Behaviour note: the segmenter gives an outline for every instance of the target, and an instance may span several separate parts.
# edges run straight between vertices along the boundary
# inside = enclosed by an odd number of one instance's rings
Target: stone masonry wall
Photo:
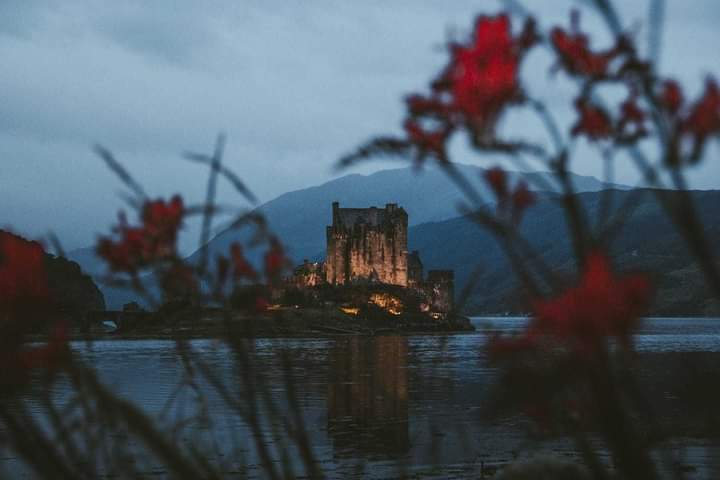
[[[383,210],[373,207],[365,209],[340,209],[338,203],[333,203],[333,225],[327,227],[327,252],[326,263],[327,281],[331,284],[343,284],[366,281],[376,281],[383,283],[407,286],[408,279],[407,262],[407,229],[408,221],[406,211],[390,203]]]

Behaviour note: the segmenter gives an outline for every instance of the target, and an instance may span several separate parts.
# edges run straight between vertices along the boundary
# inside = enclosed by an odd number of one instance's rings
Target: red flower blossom
[[[551,42],[558,55],[560,63],[570,75],[597,77],[603,77],[608,75],[608,66],[612,60],[629,47],[625,38],[621,38],[615,47],[605,52],[599,53],[592,52],[589,47],[589,40],[586,34],[578,32],[579,14],[573,11],[571,31],[567,32],[559,27],[554,28],[551,32]]]
[[[96,249],[98,255],[105,259],[112,271],[134,273],[141,268],[146,267],[154,262],[174,256],[176,251],[177,234],[182,222],[184,208],[182,199],[176,195],[167,203],[162,200],[149,201],[143,206],[141,214],[142,227],[129,227],[126,223],[122,214],[120,224],[116,229],[120,237],[118,242],[104,236],[99,239]]]
[[[628,139],[635,139],[645,135],[647,131],[645,127],[644,122],[646,115],[639,107],[636,102],[635,97],[631,96],[620,105],[621,113],[617,128],[619,134]]]
[[[662,89],[660,95],[660,100],[662,104],[670,113],[675,114],[680,110],[684,101],[682,90],[679,84],[673,80],[666,80],[662,85]]]
[[[167,204],[162,200],[157,200],[148,202],[143,206],[142,219],[146,234],[157,239],[158,243],[170,245],[175,243],[177,233],[181,225],[184,212],[183,202],[180,196],[176,195]]]
[[[67,352],[67,336],[64,324],[57,324],[55,332],[51,335],[50,342],[43,346],[23,349],[24,335],[29,333],[35,324],[34,319],[47,320],[52,313],[52,306],[45,267],[45,253],[40,244],[28,241],[11,233],[0,231],[0,365],[0,387],[18,386],[26,382],[28,371],[37,368],[53,368],[59,365],[60,353]]]
[[[502,201],[508,196],[507,173],[500,167],[494,167],[483,171],[484,179],[491,188],[498,201]]]
[[[481,16],[476,23],[473,42],[468,45],[456,45],[453,51],[452,63],[447,73],[454,108],[461,112],[470,123],[484,129],[491,127],[499,113],[506,104],[518,97],[520,91],[518,76],[520,53],[519,42],[512,38],[509,17],[503,14],[495,17]]]
[[[437,97],[427,97],[417,94],[406,96],[405,100],[409,111],[412,116],[436,115],[441,116],[449,112],[449,106]]]
[[[421,156],[430,153],[434,155],[439,159],[445,159],[445,143],[449,133],[442,131],[426,131],[414,120],[409,119],[405,122],[404,127],[408,140],[417,147],[420,152]]]
[[[14,317],[24,309],[30,307],[35,307],[47,301],[49,296],[46,271],[44,265],[44,252],[40,244],[28,241],[11,233],[0,231],[0,320],[5,316]]]
[[[474,142],[478,145],[488,144],[498,118],[507,105],[522,98],[518,75],[519,65],[522,55],[539,40],[534,20],[528,20],[519,36],[514,38],[511,31],[510,18],[503,14],[492,17],[480,16],[476,21],[472,37],[465,43],[450,44],[451,58],[444,70],[431,84],[432,96],[412,95],[406,98],[409,116],[404,125],[408,141],[419,149],[418,159],[422,160],[428,153],[442,161],[446,160],[445,147],[448,139],[458,126],[468,126]]]
[[[592,350],[601,344],[606,338],[611,336],[626,340],[639,318],[649,304],[651,289],[647,276],[637,274],[618,277],[612,273],[609,257],[596,251],[587,258],[584,272],[578,286],[569,289],[554,299],[537,301],[534,306],[534,316],[529,327],[530,332],[553,336],[573,348],[585,351]]]
[[[243,254],[242,247],[239,243],[233,242],[230,247],[230,254],[233,276],[236,281],[246,278],[252,280],[257,279],[257,273]]]
[[[491,188],[498,202],[497,207],[499,213],[507,215],[509,213],[511,219],[515,224],[519,223],[525,210],[535,202],[535,194],[529,190],[526,182],[521,180],[516,184],[514,189],[511,192],[508,185],[507,173],[500,167],[494,167],[485,171],[483,175],[485,180]]]
[[[586,135],[591,140],[596,140],[606,138],[610,136],[613,130],[610,118],[605,111],[598,107],[593,105],[585,99],[579,98],[575,103],[576,108],[581,116],[570,132],[575,136],[582,134]]]
[[[698,102],[694,105],[687,118],[684,125],[684,130],[692,134],[699,141],[703,141],[710,135],[720,133],[720,89],[714,78],[709,78],[705,84],[705,92]]]

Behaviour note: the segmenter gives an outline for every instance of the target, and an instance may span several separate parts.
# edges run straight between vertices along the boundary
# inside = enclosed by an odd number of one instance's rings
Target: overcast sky
[[[320,183],[337,175],[331,168],[337,158],[373,135],[399,132],[403,114],[402,95],[422,89],[447,59],[441,46],[450,31],[466,31],[477,12],[497,13],[500,4],[494,0],[306,1],[73,0],[0,0],[0,225],[33,237],[55,230],[67,248],[87,246],[114,221],[121,185],[89,148],[97,142],[111,149],[155,196],[183,192],[192,200],[199,200],[205,185],[204,169],[179,158],[182,151],[209,151],[219,130],[228,133],[227,159],[264,201],[286,191]],[[661,69],[681,79],[695,95],[707,73],[720,73],[720,3],[716,0],[668,0]],[[572,119],[566,106],[573,87],[561,75],[549,76],[547,57],[540,53],[530,57],[523,73],[528,90],[558,108],[562,118]],[[571,0],[530,0],[523,3],[539,15],[542,27],[565,24]],[[720,156],[715,144],[704,167],[693,173],[693,187],[720,188]],[[637,32],[641,46],[645,40],[644,20],[649,0],[622,0],[628,27]],[[519,115],[506,118],[502,127],[543,138],[533,120]],[[582,150],[573,167],[578,173],[601,175],[597,157]],[[452,146],[459,162],[485,164],[490,160],[470,155],[462,140]],[[600,46],[604,38],[599,22],[589,11],[582,20]],[[618,180],[631,183],[638,181],[629,166],[618,166]],[[226,202],[243,203],[226,187],[221,192]],[[359,171],[367,172],[388,166],[377,162]],[[182,243],[187,250],[193,238]]]

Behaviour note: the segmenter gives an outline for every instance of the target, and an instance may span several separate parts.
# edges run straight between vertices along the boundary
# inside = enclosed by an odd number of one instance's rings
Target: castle
[[[423,279],[423,265],[418,251],[408,252],[408,215],[404,209],[393,203],[386,204],[385,208],[341,208],[337,201],[332,206],[332,224],[326,227],[327,250],[325,262],[305,262],[295,269],[291,282],[298,288],[311,287],[322,285],[385,284],[410,288],[422,294],[427,300],[427,311],[445,314],[452,310],[454,293],[454,272],[447,270],[430,270],[427,279]]]

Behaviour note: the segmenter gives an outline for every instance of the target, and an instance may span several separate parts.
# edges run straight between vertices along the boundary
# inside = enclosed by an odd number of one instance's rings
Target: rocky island
[[[341,208],[336,201],[333,205],[332,224],[326,228],[327,241],[325,261],[304,261],[277,285],[237,285],[230,298],[230,308],[215,308],[178,302],[169,303],[155,313],[145,312],[133,305],[120,312],[97,312],[89,324],[99,332],[101,323],[114,323],[113,334],[120,336],[171,336],[180,333],[189,337],[216,336],[230,330],[251,336],[296,336],[326,334],[369,334],[455,332],[475,330],[469,320],[454,311],[454,272],[450,270],[429,270],[425,276],[419,251],[407,252],[408,215],[404,209],[395,204],[388,204],[383,208]],[[257,305],[257,299],[263,299],[263,305]]]

